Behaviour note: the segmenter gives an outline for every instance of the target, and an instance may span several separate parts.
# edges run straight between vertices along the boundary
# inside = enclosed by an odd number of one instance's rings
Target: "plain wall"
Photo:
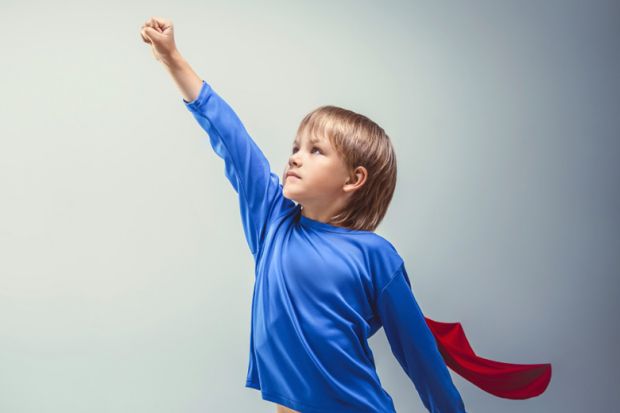
[[[298,124],[306,113],[323,104],[343,106],[372,118],[389,133],[398,154],[398,183],[392,204],[377,232],[391,241],[405,260],[416,298],[426,316],[439,321],[460,321],[475,351],[482,357],[513,363],[553,363],[553,376],[547,391],[537,398],[517,401],[493,397],[450,371],[470,413],[581,412],[612,411],[620,401],[617,384],[619,240],[620,3],[599,1],[493,2],[247,1],[21,2],[1,1],[3,41],[0,74],[0,413],[64,413],[275,412],[274,404],[262,400],[258,391],[244,387],[248,365],[253,262],[243,234],[236,194],[224,175],[223,161],[212,151],[207,136],[185,107],[174,82],[140,37],[140,27],[151,15],[172,19],[178,48],[197,73],[230,103],[279,175],[283,171]],[[381,329],[371,340],[380,377],[400,413],[425,411],[415,388],[396,361]]]

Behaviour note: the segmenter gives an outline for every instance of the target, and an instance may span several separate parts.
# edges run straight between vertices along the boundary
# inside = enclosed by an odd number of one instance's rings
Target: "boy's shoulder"
[[[371,249],[376,250],[381,253],[387,253],[397,255],[400,259],[400,256],[396,248],[393,243],[383,236],[373,231],[367,239],[368,244]]]
[[[393,243],[386,238],[374,232],[373,235],[367,238],[366,247],[367,248],[366,252],[370,258],[370,263],[374,272],[381,275],[381,277],[389,277],[404,264],[404,260],[399,253]]]

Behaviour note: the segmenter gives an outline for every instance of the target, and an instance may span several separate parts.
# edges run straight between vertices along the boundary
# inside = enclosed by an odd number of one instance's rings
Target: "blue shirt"
[[[372,231],[355,230],[317,221],[301,215],[301,206],[284,197],[278,175],[272,172],[268,161],[231,107],[204,80],[199,95],[191,102],[182,100],[208,136],[213,150],[224,160],[226,176],[238,194],[243,231],[255,263],[255,275],[252,305],[249,364],[245,386],[261,390],[262,398],[304,413],[358,413],[395,412],[392,398],[382,387],[367,339],[383,327],[395,357],[413,383],[427,409],[432,412],[450,413],[465,412],[463,401],[453,382],[434,338],[414,297],[404,261],[390,242]]]

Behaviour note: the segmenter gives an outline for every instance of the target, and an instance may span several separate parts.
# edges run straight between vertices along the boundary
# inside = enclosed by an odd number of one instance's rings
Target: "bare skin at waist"
[[[281,405],[277,404],[276,405],[276,413],[300,413],[300,412],[293,410]]]

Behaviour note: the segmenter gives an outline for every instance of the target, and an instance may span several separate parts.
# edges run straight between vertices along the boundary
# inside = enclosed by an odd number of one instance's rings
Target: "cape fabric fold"
[[[551,374],[551,364],[547,363],[541,364],[515,364],[496,361],[484,358],[475,354],[468,340],[460,323],[452,323],[440,322],[424,317],[436,340],[440,351],[448,367],[464,378],[485,391],[498,397],[510,399],[525,399],[535,397],[544,392],[550,382]]]

